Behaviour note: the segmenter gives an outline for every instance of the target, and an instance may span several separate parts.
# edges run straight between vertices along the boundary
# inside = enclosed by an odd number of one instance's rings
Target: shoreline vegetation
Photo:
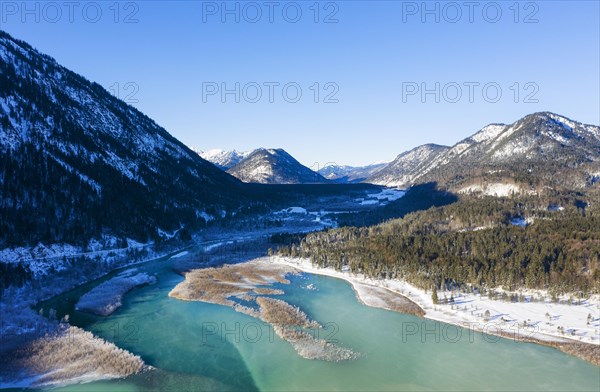
[[[68,324],[68,315],[60,323],[55,319],[56,311],[50,308],[46,317],[34,311],[35,304],[45,301],[79,286],[104,277],[114,271],[123,268],[129,268],[123,273],[135,270],[135,266],[181,253],[191,246],[188,244],[149,251],[146,258],[134,258],[132,263],[122,265],[118,263],[108,270],[91,274],[84,279],[85,275],[60,277],[50,277],[48,282],[31,282],[18,289],[10,288],[3,291],[4,298],[0,302],[0,314],[3,318],[0,333],[0,355],[3,359],[3,365],[0,369],[0,384],[3,388],[40,388],[64,386],[125,377],[145,371],[154,369],[137,356],[80,328]],[[61,285],[51,284],[60,278]],[[64,348],[64,355],[58,355],[60,351]]]
[[[75,383],[85,383],[94,381],[128,377],[154,368],[145,364],[141,358],[80,328],[62,323],[54,333],[33,340],[16,349],[5,357],[11,359],[3,364],[5,374],[13,374],[13,377],[6,376],[2,377],[2,388],[43,388],[63,386]]]
[[[33,330],[43,330],[47,333],[28,333],[9,341],[2,351],[3,358],[8,358],[0,376],[2,385],[16,388],[58,386],[124,377],[143,371],[153,369],[137,357],[79,328],[68,326],[73,337],[65,337],[65,324],[49,320],[30,310],[28,303],[22,306],[2,301],[3,312],[21,319],[31,312],[27,319],[43,326]],[[459,317],[458,303],[463,299],[456,298],[456,305],[432,305],[430,293],[395,280],[384,281],[365,278],[350,273],[314,267],[308,259],[286,259],[282,257],[260,257],[254,261],[261,260],[263,273],[254,275],[254,288],[248,292],[247,285],[253,281],[241,280],[236,281],[242,289],[239,298],[243,300],[251,299],[262,302],[263,314],[250,307],[243,308],[241,304],[233,301],[225,306],[236,306],[238,310],[254,317],[270,319],[282,311],[287,315],[297,312],[282,304],[264,299],[264,295],[274,296],[284,294],[279,288],[261,287],[261,283],[267,282],[266,286],[276,283],[288,284],[285,274],[304,272],[330,276],[346,280],[351,283],[360,301],[366,305],[411,314],[463,327],[464,320]],[[298,336],[294,331],[303,331],[297,319],[294,326],[274,326],[273,330],[283,339],[289,342],[301,356],[329,360],[343,360],[356,358],[359,354],[313,338],[310,334]],[[600,366],[600,346],[575,340],[567,334],[539,334],[534,338],[519,335],[519,341],[536,343],[553,347]],[[73,350],[80,352],[69,359],[62,361],[51,361],[48,356],[32,356],[36,352],[42,353],[49,348],[65,343],[67,338]],[[174,258],[174,270],[181,272],[198,263],[183,263],[188,257]],[[506,307],[540,305],[524,303],[504,303]],[[115,369],[110,366],[111,358],[116,358],[114,363],[125,364],[120,368]],[[185,251],[186,247],[169,253],[173,256]],[[515,338],[514,333],[497,334],[509,338]],[[593,327],[600,327],[600,318],[593,321]],[[600,302],[596,297],[590,305],[599,306]],[[20,367],[29,359],[32,367]],[[235,265],[239,269],[252,262]],[[598,308],[594,308],[590,313],[598,315]],[[84,337],[88,344],[78,344]],[[550,312],[552,319],[560,314]],[[560,305],[563,309],[574,310],[564,305]],[[445,292],[438,292],[439,297],[443,296]],[[143,261],[155,260],[156,256]],[[17,359],[22,365],[15,366]],[[17,312],[17,306],[24,310]],[[261,305],[257,304],[256,309],[261,309]],[[51,297],[48,292],[43,297]],[[491,335],[495,331],[485,331]],[[58,371],[62,366],[66,371]],[[503,303],[489,300],[490,303]]]
[[[137,287],[149,284],[153,284],[157,281],[156,277],[143,273],[135,274],[136,269],[132,269],[123,272],[117,276],[97,286],[82,296],[80,298],[75,307],[76,310],[81,311],[90,312],[100,316],[108,316],[121,306],[123,295]]]
[[[271,325],[276,335],[290,344],[300,356],[307,359],[336,362],[356,359],[359,354],[323,339],[316,338],[311,332],[323,328],[317,321],[311,319],[300,309],[282,300],[263,296],[266,295],[282,295],[284,291],[267,287],[277,283],[287,285],[291,282],[285,277],[289,274],[297,274],[301,271],[289,266],[274,265],[263,258],[259,258],[242,264],[226,265],[216,268],[194,269],[184,274],[185,280],[176,286],[168,295],[173,298],[189,301],[199,301],[227,306],[239,312],[256,318]],[[245,301],[248,305],[242,305],[239,300]]]
[[[274,266],[286,266],[307,273],[322,275],[345,280],[351,284],[360,302],[368,306],[406,313],[449,324],[472,329],[483,334],[499,336],[521,342],[535,343],[555,348],[566,353],[600,366],[600,342],[584,342],[567,335],[552,334],[547,331],[537,328],[537,323],[519,328],[514,328],[514,324],[507,323],[507,318],[490,313],[487,321],[483,320],[476,322],[473,317],[467,317],[466,312],[462,312],[458,305],[462,301],[456,300],[456,305],[438,305],[433,303],[430,294],[403,281],[392,279],[375,280],[360,274],[354,274],[349,271],[338,271],[331,268],[322,268],[314,266],[309,259],[295,258],[286,258],[279,256],[273,256],[259,260],[264,263],[269,263]],[[540,304],[520,304],[519,315],[523,313],[523,306],[529,306],[532,318],[538,316]],[[496,306],[505,309],[515,304],[508,303],[504,307],[501,301],[483,299],[491,310]],[[402,298],[401,303],[409,302],[408,309],[420,309],[417,311],[406,311],[407,307],[397,307],[398,298]],[[597,297],[593,303],[589,304],[591,308],[595,308],[596,315],[600,304]],[[564,306],[563,313],[569,310],[568,305],[557,305],[553,307]],[[462,298],[463,302],[472,301],[471,298]],[[566,315],[560,314],[553,317],[561,317]]]

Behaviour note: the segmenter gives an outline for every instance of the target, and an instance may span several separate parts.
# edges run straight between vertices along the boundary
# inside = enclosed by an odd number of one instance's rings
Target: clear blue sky
[[[422,2],[380,1],[352,1],[320,2],[317,16],[313,1],[277,2],[270,21],[270,2],[239,2],[239,24],[234,13],[223,15],[223,2],[181,1],[122,1],[115,8],[115,1],[76,2],[72,9],[63,2],[27,2],[25,10],[22,1],[0,1],[0,28],[57,59],[61,64],[115,91],[116,82],[122,99],[133,93],[134,105],[188,145],[202,149],[219,148],[245,150],[261,146],[284,148],[306,165],[333,163],[357,165],[392,159],[399,153],[423,143],[453,144],[491,122],[512,122],[530,112],[550,110],[587,123],[600,124],[600,96],[600,10],[598,1],[554,1],[520,2],[516,8],[513,1],[479,2],[471,9],[463,2],[427,2],[431,15],[422,8]],[[240,82],[240,103],[229,93],[223,104],[220,94],[202,95],[224,83],[231,90]],[[402,95],[410,88],[422,86],[432,89],[440,82],[440,103],[435,102],[435,95]],[[296,85],[302,89],[302,96],[296,104],[285,101],[281,86],[292,82],[285,98],[294,100]],[[279,83],[270,102],[267,82]],[[336,102],[324,103],[325,96],[337,89]],[[479,83],[470,102],[468,82]],[[319,103],[315,103],[314,82],[319,82]],[[262,89],[262,97],[254,104],[257,83]],[[495,88],[501,87],[502,97],[494,103]],[[293,24],[298,6],[303,15]],[[481,88],[489,82],[488,90],[485,98]],[[456,86],[461,86],[462,96],[457,99]],[[235,10],[236,2],[229,1],[226,6]],[[256,5],[262,12],[258,20]]]

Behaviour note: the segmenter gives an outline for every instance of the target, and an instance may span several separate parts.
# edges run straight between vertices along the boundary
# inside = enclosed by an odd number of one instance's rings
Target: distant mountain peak
[[[276,184],[324,183],[328,181],[324,177],[301,164],[286,151],[280,148],[258,148],[249,154],[238,163],[229,169],[228,172],[239,179],[244,182]]]
[[[250,155],[251,151],[239,152],[235,150],[212,149],[204,152],[202,151],[196,151],[202,158],[214,164],[222,170],[226,170],[234,166],[249,155]]]
[[[537,166],[539,171],[550,170],[543,181],[568,182],[577,186],[584,186],[589,175],[585,170],[576,170],[581,165],[600,162],[600,127],[574,121],[565,116],[549,112],[538,112],[527,115],[511,124],[489,124],[474,134],[449,147],[427,144],[401,154],[391,163],[366,181],[383,185],[407,187],[415,183],[430,181],[464,181],[476,172],[480,173],[486,170],[492,173],[503,173],[507,176],[520,176],[519,171],[532,165]],[[558,171],[573,174],[570,178],[561,181]]]
[[[364,166],[357,166],[341,165],[331,162],[326,164],[323,168],[319,169],[318,173],[330,180],[340,183],[355,183],[362,182],[373,175],[388,164],[385,161]]]

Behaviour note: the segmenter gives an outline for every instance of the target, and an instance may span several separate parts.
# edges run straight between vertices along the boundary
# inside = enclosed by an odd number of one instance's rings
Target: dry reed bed
[[[284,301],[265,297],[257,297],[256,301],[260,307],[261,317],[262,320],[273,325],[278,325],[284,327],[294,327],[318,329],[322,327],[315,321],[311,321],[306,314],[297,307],[291,305]]]
[[[333,343],[315,337],[305,329],[317,331],[323,327],[315,321],[309,319],[307,315],[299,309],[281,300],[265,297],[260,295],[281,295],[285,293],[281,290],[264,287],[257,287],[271,285],[276,282],[284,284],[291,283],[284,277],[291,273],[299,273],[296,269],[286,266],[276,265],[259,261],[255,261],[242,264],[228,265],[218,268],[212,268],[193,270],[185,274],[185,280],[178,285],[169,293],[170,297],[191,301],[200,301],[229,306],[237,311],[259,319],[272,325],[275,332],[280,338],[290,343],[298,354],[304,358],[331,361],[351,360],[359,356],[351,350],[339,347]],[[256,303],[259,310],[245,306],[230,300],[233,297]]]
[[[291,344],[299,355],[307,359],[314,359],[328,361],[340,361],[356,359],[359,355],[351,350],[339,347],[334,344],[322,339],[318,339],[304,329],[308,329],[315,332],[323,327],[314,320],[310,320],[306,314],[297,307],[292,306],[286,302],[281,300],[263,297],[259,297],[255,300],[260,305],[259,319],[272,325],[276,334],[281,338]]]
[[[567,342],[563,343],[556,343],[552,346],[564,352],[575,356],[588,361],[595,365],[600,367],[600,345],[594,345],[585,343],[575,342]]]
[[[134,355],[92,334],[77,327],[63,327],[54,334],[39,338],[27,344],[22,348],[12,353],[7,360],[6,366],[18,370],[14,373],[26,373],[25,376],[33,378],[30,387],[46,387],[70,384],[76,382],[88,382],[100,379],[118,378],[125,377],[150,369],[139,356]],[[19,374],[18,378],[22,378],[25,374]]]
[[[276,282],[286,284],[290,282],[284,277],[290,273],[298,273],[298,271],[290,267],[278,266],[272,264],[251,262],[243,264],[227,265],[217,268],[196,269],[185,273],[185,280],[168,293],[170,297],[191,301],[200,301],[235,307],[236,303],[228,298],[237,297],[249,300],[252,293],[259,294],[282,294],[281,290],[268,292],[273,289],[257,287],[270,285]]]
[[[266,288],[257,288],[253,290],[254,293],[260,295],[281,295],[285,294],[283,290]]]

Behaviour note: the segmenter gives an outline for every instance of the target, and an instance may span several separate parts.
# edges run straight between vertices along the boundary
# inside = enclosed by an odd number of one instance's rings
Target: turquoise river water
[[[140,356],[157,369],[124,379],[61,387],[59,391],[139,391],[144,390],[177,391],[243,390],[270,391],[413,391],[428,390],[451,391],[600,391],[600,368],[548,347],[498,338],[487,338],[478,333],[415,317],[361,305],[348,282],[332,278],[307,274],[292,277],[290,285],[280,286],[287,293],[279,297],[300,308],[326,328],[313,333],[361,354],[357,360],[336,363],[302,359],[288,343],[275,336],[270,326],[227,307],[197,302],[186,302],[167,297],[168,292],[184,278],[172,272],[169,259],[138,265],[139,270],[156,274],[159,283],[134,290],[125,296],[122,307],[108,317],[97,317],[76,312],[72,308],[78,298],[98,281],[57,297],[42,306],[58,308],[59,314],[70,313],[72,322]]]

